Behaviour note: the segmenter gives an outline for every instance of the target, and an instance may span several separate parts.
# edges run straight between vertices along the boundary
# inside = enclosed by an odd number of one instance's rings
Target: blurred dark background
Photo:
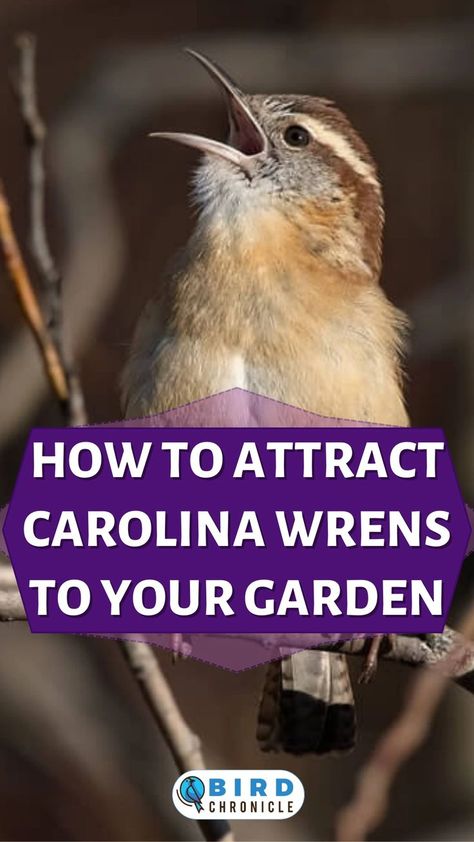
[[[76,352],[92,422],[119,418],[118,379],[138,314],[159,281],[166,260],[186,238],[194,219],[187,201],[189,175],[196,158],[191,151],[147,139],[148,131],[167,128],[202,132],[218,137],[226,119],[213,83],[179,49],[187,45],[203,50],[225,67],[245,89],[257,92],[312,93],[335,99],[367,140],[380,166],[387,212],[383,282],[392,300],[410,313],[414,324],[408,368],[408,402],[413,423],[445,429],[466,501],[474,502],[474,7],[472,2],[434,0],[268,0],[234,3],[204,0],[0,0],[0,175],[8,192],[17,229],[27,249],[27,165],[22,130],[8,77],[15,58],[14,36],[27,29],[38,36],[38,75],[41,108],[50,128],[48,221],[54,248],[64,274],[68,337]],[[198,839],[195,827],[174,813],[169,794],[175,770],[113,642],[72,638],[32,637],[24,626],[13,624],[0,628],[0,838],[5,839]],[[382,665],[374,685],[358,690],[361,741],[350,758],[298,760],[260,755],[255,744],[255,717],[262,669],[236,675],[192,661],[172,666],[166,652],[159,656],[186,715],[201,735],[208,764],[215,767],[287,767],[302,776],[308,797],[301,814],[287,822],[235,822],[236,839],[311,840],[329,838],[336,809],[349,798],[356,770],[402,702],[411,673],[394,665]],[[374,839],[474,840],[474,705],[460,688],[450,688],[426,745],[406,766],[395,787],[389,814]],[[32,424],[61,424],[61,418],[49,396],[33,343],[24,330],[8,279],[0,268],[0,502],[9,500],[27,431]],[[472,591],[472,575],[466,562],[453,612],[454,620]]]

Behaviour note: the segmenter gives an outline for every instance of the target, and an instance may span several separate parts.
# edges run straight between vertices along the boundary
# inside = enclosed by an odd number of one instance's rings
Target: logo
[[[204,809],[201,800],[205,792],[205,787],[203,781],[198,776],[186,776],[179,786],[178,793],[178,797],[183,804],[188,805],[194,805],[198,813]]]
[[[172,795],[174,805],[181,814],[189,818],[212,819],[286,819],[296,814],[303,806],[305,795],[303,785],[297,776],[287,770],[191,770],[178,778],[173,788]]]

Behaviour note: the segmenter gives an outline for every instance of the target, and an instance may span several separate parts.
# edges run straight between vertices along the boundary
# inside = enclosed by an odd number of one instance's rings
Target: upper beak
[[[267,152],[269,147],[268,139],[247,105],[243,94],[229,76],[213,62],[202,54],[190,49],[184,50],[198,60],[218,83],[226,98],[230,128],[228,144],[193,134],[168,132],[154,132],[149,136],[173,140],[197,149],[205,153],[213,154],[230,161],[249,174],[254,158]]]

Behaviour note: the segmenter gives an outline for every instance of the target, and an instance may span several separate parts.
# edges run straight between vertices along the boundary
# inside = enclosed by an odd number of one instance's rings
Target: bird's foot
[[[171,640],[172,658],[174,664],[179,659],[187,659],[192,653],[192,645],[190,637],[179,633],[171,634]]]
[[[390,648],[392,647],[394,635],[390,634],[388,635],[375,635],[370,641],[368,652],[358,679],[358,684],[367,684],[372,681],[377,671],[380,647],[386,638]]]

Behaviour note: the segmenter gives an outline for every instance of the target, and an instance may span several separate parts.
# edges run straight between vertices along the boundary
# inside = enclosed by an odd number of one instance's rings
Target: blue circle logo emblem
[[[179,787],[178,794],[179,799],[188,806],[194,805],[198,813],[204,809],[201,800],[205,792],[205,787],[203,782],[199,777],[193,776],[187,776],[181,783]]]

